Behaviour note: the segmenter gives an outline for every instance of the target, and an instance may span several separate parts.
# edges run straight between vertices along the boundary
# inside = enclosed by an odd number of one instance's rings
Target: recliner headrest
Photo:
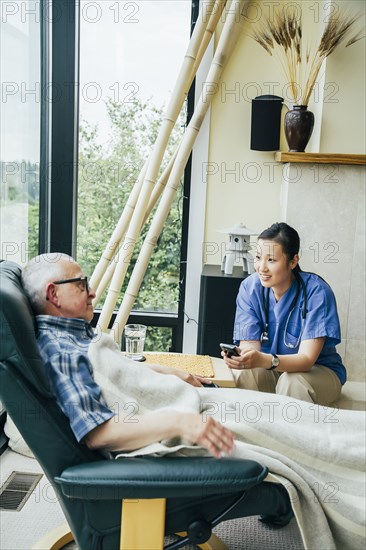
[[[21,267],[14,262],[2,261],[0,265],[0,337],[1,341],[0,360],[10,364],[45,396],[50,396],[49,385],[44,370],[43,362],[38,349],[35,336],[34,317],[29,301],[23,289],[21,281]]]

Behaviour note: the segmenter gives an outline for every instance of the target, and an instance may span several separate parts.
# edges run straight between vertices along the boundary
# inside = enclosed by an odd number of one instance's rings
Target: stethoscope
[[[284,334],[284,345],[288,348],[292,349],[297,348],[301,340],[301,338],[307,313],[307,297],[305,284],[300,275],[296,272],[294,272],[296,279],[297,286],[296,290],[296,294],[289,308],[289,314],[286,322]],[[292,315],[295,309],[300,293],[301,288],[304,296],[304,301],[301,316],[301,326],[300,333],[295,344],[288,343],[286,340],[287,329]],[[261,290],[261,296],[265,320],[264,325],[264,329],[259,340],[264,343],[269,342],[269,296],[270,288],[266,288],[266,296],[265,293],[265,289],[262,285]]]

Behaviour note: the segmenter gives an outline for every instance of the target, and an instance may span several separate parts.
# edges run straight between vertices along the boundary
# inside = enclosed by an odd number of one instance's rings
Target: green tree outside
[[[98,128],[90,126],[86,121],[81,121],[80,138],[78,197],[77,257],[85,272],[91,275],[119,219],[132,188],[155,142],[163,114],[163,110],[137,100],[131,103],[117,103],[109,99],[106,104],[108,116],[111,123],[111,135],[106,147],[98,145]],[[181,189],[178,193],[145,275],[134,309],[156,312],[177,312],[179,296],[179,272],[181,229],[181,212],[183,193]],[[168,352],[170,344],[170,329],[149,328],[145,348]],[[175,128],[168,149],[168,153],[164,159],[162,171],[182,137],[183,122]],[[132,261],[127,274],[118,305],[121,301],[142,243],[148,229],[148,221],[136,246]],[[102,305],[105,294],[98,305]],[[181,122],[184,116],[182,112]]]

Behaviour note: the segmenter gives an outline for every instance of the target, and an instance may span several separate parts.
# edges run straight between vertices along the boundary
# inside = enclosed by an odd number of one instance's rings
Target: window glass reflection
[[[0,37],[1,95],[0,140],[1,194],[0,213],[1,258],[24,265],[30,256],[34,256],[38,251],[39,166],[40,140],[40,2],[34,0],[10,1],[2,5]]]
[[[86,271],[91,273],[116,225],[134,183],[142,168],[156,138],[163,114],[178,75],[189,40],[191,9],[191,0],[162,0],[158,1],[104,1],[99,3],[81,2],[80,106],[80,134],[77,247],[79,260]],[[178,309],[179,267],[182,218],[182,190],[177,197],[148,269],[134,309],[140,310],[177,313]],[[184,132],[184,111],[177,125],[169,150],[173,151]],[[136,261],[139,243],[132,264]],[[125,281],[126,287],[130,274],[130,269]]]

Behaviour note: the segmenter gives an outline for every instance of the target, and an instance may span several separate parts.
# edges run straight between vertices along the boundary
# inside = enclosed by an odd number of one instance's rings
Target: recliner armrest
[[[268,469],[256,462],[249,460],[225,458],[221,459],[210,458],[152,457],[138,457],[94,462],[71,467],[64,470],[60,476],[55,477],[55,481],[59,484],[64,495],[70,498],[93,500],[113,500],[126,498],[133,499],[165,498],[180,497],[202,497],[214,494],[226,494],[242,491],[260,483],[267,475]]]

